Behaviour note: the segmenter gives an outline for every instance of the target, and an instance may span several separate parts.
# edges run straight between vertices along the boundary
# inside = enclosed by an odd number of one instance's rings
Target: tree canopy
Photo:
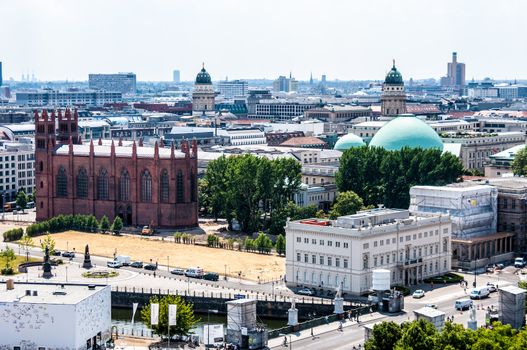
[[[23,211],[27,208],[28,198],[24,190],[20,190],[17,194],[16,199],[16,205],[22,209]]]
[[[209,163],[204,179],[199,183],[203,192],[200,196],[205,202],[201,204],[205,211],[217,218],[221,217],[226,218],[230,225],[235,218],[239,223],[243,232],[255,232],[263,228],[267,228],[275,217],[287,204],[301,184],[301,166],[296,160],[283,158],[272,160],[262,157],[248,154],[244,155],[227,157],[223,156]]]
[[[337,197],[330,213],[330,218],[334,219],[340,216],[354,214],[358,211],[363,207],[363,200],[354,192],[352,191],[340,192]]]
[[[511,165],[511,168],[515,176],[523,176],[527,175],[527,147],[523,148],[517,152]]]
[[[447,322],[440,333],[431,323],[423,320],[406,322],[399,325],[393,322],[383,322],[374,326],[372,336],[365,344],[365,350],[385,350],[392,349],[419,350],[423,349],[432,350],[482,350],[486,349],[505,350],[513,350],[526,349],[527,343],[527,329],[517,331],[509,325],[503,325],[498,322],[493,323],[491,328],[480,328],[474,331],[465,328],[461,325]]]
[[[164,296],[154,296],[150,298],[149,304],[144,306],[141,310],[141,318],[145,325],[153,330],[157,335],[168,335],[168,305],[173,304],[177,305],[176,326],[170,326],[170,335],[188,335],[191,329],[199,322],[199,318],[196,317],[193,310],[193,305],[190,303],[186,303],[180,296],[170,295]],[[150,305],[153,303],[159,303],[159,310],[158,325],[151,325],[151,320]]]
[[[459,159],[452,154],[435,149],[405,148],[398,151],[391,151],[376,147],[354,147],[344,152],[340,160],[340,167],[336,175],[336,182],[339,192],[353,191],[361,198],[366,206],[372,205],[383,204],[388,207],[401,208],[407,208],[409,204],[409,190],[412,185],[445,185],[457,181],[463,172],[463,167]]]

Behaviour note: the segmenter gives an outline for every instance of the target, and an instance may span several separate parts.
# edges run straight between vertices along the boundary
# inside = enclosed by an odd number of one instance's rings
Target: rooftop
[[[89,289],[88,285],[72,284],[56,284],[34,283],[25,283],[15,282],[13,290],[6,290],[6,283],[1,283],[0,290],[0,303],[8,303],[12,302],[32,304],[67,304],[74,305],[106,288],[109,290],[110,286],[94,285],[94,289]],[[26,295],[26,291],[31,291],[31,295]]]
[[[137,158],[154,158],[154,147],[148,146],[137,146]],[[116,157],[132,157],[133,147],[127,146],[126,145],[120,146],[115,145],[115,153]],[[102,145],[94,144],[94,156],[110,156],[111,152],[111,145],[105,144]],[[74,155],[86,156],[90,156],[90,144],[76,145],[72,145]],[[159,148],[159,158],[164,159],[169,159],[171,156],[171,148]],[[61,145],[54,151],[58,155],[69,155],[69,145],[65,145]],[[175,150],[175,158],[183,158],[185,157],[184,153],[179,150]]]
[[[317,145],[324,146],[327,144],[326,143],[318,138],[310,136],[306,136],[304,137],[294,137],[287,140],[280,145],[283,146],[289,146],[310,145]]]

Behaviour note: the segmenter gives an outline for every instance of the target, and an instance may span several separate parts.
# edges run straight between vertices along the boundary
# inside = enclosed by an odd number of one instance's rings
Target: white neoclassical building
[[[379,208],[340,217],[335,220],[320,220],[316,219],[289,221],[286,226],[286,284],[291,287],[302,286],[318,289],[335,289],[341,286],[344,292],[356,295],[370,291],[372,270],[380,268],[391,270],[391,284],[412,284],[429,277],[447,273],[451,267],[451,233],[452,223],[449,215],[429,214],[413,214],[407,210]]]

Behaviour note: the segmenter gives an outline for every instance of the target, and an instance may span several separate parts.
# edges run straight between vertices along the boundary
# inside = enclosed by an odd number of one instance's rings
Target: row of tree
[[[272,249],[275,248],[277,254],[281,255],[285,254],[285,237],[280,233],[276,238],[276,242],[273,242],[269,236],[263,232],[259,232],[258,236],[254,239],[247,237],[242,241],[231,238],[222,241],[218,236],[212,234],[207,236],[207,246],[209,247],[229,249],[235,249],[235,245],[240,251],[244,250],[248,252],[257,252],[261,254],[267,254],[271,253]]]
[[[285,222],[281,213],[301,185],[301,166],[296,160],[283,158],[272,160],[262,157],[247,154],[245,155],[227,157],[223,156],[209,163],[204,179],[200,183],[200,204],[204,211],[216,218],[226,218],[231,228],[234,218],[239,223],[242,231],[247,232],[255,232],[275,225],[274,220]]]
[[[336,176],[336,184],[340,192],[352,191],[358,195],[366,206],[376,205],[381,203],[388,207],[399,208],[407,208],[409,204],[409,188],[415,185],[444,185],[458,181],[463,173],[463,167],[458,157],[448,152],[443,153],[438,149],[404,148],[398,151],[389,151],[382,148],[365,146],[352,148],[344,152],[340,159],[340,166]]]
[[[432,350],[527,350],[527,329],[517,331],[509,325],[503,325],[497,322],[488,328],[481,327],[475,331],[465,328],[461,325],[448,322],[440,333],[431,323],[423,320],[410,322],[405,322],[400,325],[394,322],[383,322],[374,326],[372,336],[365,344],[365,350],[419,350],[423,349]]]
[[[116,216],[111,224],[107,216],[103,216],[99,222],[94,215],[82,215],[78,214],[76,215],[59,215],[50,219],[30,225],[26,229],[26,233],[31,237],[43,234],[48,232],[55,233],[73,229],[86,232],[96,232],[100,230],[104,232],[110,230],[118,233],[123,227],[122,219],[118,216]]]

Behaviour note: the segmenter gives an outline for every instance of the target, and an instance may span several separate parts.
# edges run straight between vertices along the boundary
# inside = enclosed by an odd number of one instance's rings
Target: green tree
[[[182,336],[188,335],[191,329],[199,322],[199,318],[196,317],[193,310],[193,305],[190,303],[186,303],[180,296],[170,295],[164,296],[154,296],[149,299],[149,304],[142,308],[141,313],[141,317],[144,324],[153,330],[156,334],[165,336],[168,335],[168,305],[173,304],[177,305],[177,309],[176,326],[170,326],[170,335],[173,336],[177,335]],[[151,325],[151,318],[150,305],[153,303],[159,303],[159,320],[158,325]]]
[[[441,350],[446,349],[449,347],[458,350],[470,350],[472,345],[474,341],[474,332],[470,330],[465,328],[459,324],[455,324],[451,322],[447,322],[441,332],[437,334],[434,344],[434,350]]]
[[[523,176],[527,175],[527,147],[523,148],[517,152],[511,165],[511,168],[515,176]]]
[[[16,257],[13,249],[7,246],[4,250],[0,251],[0,257],[5,260],[4,261],[4,269],[2,269],[2,274],[9,274],[7,275],[13,274],[13,270],[10,263],[16,259]]]
[[[373,335],[365,344],[365,350],[392,350],[397,342],[402,336],[402,332],[401,327],[396,323],[391,321],[389,322],[384,322],[374,325],[372,335]]]
[[[55,241],[52,237],[49,232],[48,232],[46,236],[41,242],[41,247],[43,252],[45,252],[46,248],[47,246],[50,254],[53,254],[55,250]]]
[[[261,232],[260,231],[257,237],[254,241],[254,244],[259,253],[268,253],[272,250],[273,244],[271,240],[265,233]]]
[[[275,245],[276,249],[276,252],[280,255],[281,255],[285,254],[286,244],[285,237],[281,234],[279,234],[276,239]]]
[[[28,197],[24,191],[25,190],[20,190],[17,194],[16,198],[16,202],[17,206],[21,208],[23,211],[27,208],[28,198]]]
[[[119,233],[123,228],[123,222],[120,216],[116,216],[113,221],[112,225],[111,226],[111,230],[116,233]]]
[[[33,247],[33,241],[31,237],[26,233],[21,237],[20,244],[22,246],[26,253],[26,261],[29,261],[29,249],[32,245]]]
[[[99,228],[104,232],[106,232],[110,227],[110,223],[108,218],[105,214],[101,219],[99,224]]]
[[[332,208],[330,212],[330,217],[335,220],[337,217],[347,215],[354,214],[363,207],[363,201],[355,192],[351,191],[348,191],[339,193]]]
[[[411,349],[415,350],[426,349],[433,349],[435,338],[437,334],[437,330],[431,323],[424,320],[418,320],[420,321],[415,321],[403,326],[402,336],[396,344],[395,349]]]

